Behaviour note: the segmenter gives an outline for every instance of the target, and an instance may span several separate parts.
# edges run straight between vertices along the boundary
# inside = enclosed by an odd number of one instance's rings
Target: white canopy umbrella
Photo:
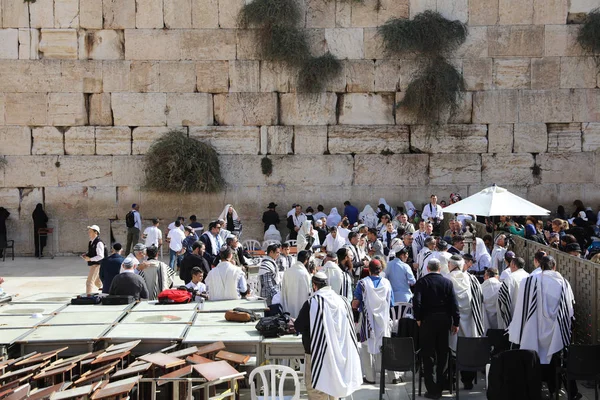
[[[447,207],[443,209],[443,213],[454,213],[471,214],[481,216],[499,216],[503,215],[510,216],[524,216],[528,215],[537,216],[550,214],[550,211],[536,205],[498,186],[494,185]]]

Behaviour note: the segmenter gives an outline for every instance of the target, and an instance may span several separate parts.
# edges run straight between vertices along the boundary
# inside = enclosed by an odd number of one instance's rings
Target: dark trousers
[[[425,384],[427,391],[432,394],[439,394],[443,391],[448,365],[449,343],[449,333],[451,322],[450,318],[446,313],[428,315],[422,322],[420,328],[420,340],[421,352],[423,359],[423,368]],[[435,367],[435,381],[434,378],[434,365]]]
[[[461,378],[461,382],[466,386],[472,385],[476,377],[476,372],[474,371],[462,371],[460,372]]]
[[[553,355],[550,364],[541,364],[542,381],[547,383],[548,389],[551,394],[555,393],[557,389],[558,384],[557,379],[557,370],[560,365],[560,352]],[[578,388],[575,380],[570,380],[566,382],[568,386],[566,389],[569,395],[569,399],[573,399],[578,392]]]
[[[47,236],[45,235],[40,236],[36,231],[40,228],[36,228],[35,231],[34,235],[35,257],[39,257],[43,255],[43,251],[46,246],[47,242]]]
[[[136,245],[139,241],[140,235],[140,231],[137,227],[133,227],[131,228],[127,228],[127,241],[125,251],[125,255],[129,255],[131,251],[131,247]]]

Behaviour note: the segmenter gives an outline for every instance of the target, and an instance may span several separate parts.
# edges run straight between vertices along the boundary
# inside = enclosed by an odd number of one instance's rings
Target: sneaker
[[[441,394],[435,394],[428,392],[427,391],[424,395],[424,397],[430,399],[434,399],[436,400],[441,398],[442,397]]]

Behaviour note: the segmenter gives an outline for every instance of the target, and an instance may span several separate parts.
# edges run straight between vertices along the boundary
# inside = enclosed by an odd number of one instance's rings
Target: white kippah
[[[312,277],[319,280],[327,280],[328,277],[327,276],[324,272],[318,272]]]

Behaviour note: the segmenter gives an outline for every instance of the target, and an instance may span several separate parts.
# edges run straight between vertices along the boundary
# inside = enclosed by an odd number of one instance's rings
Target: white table
[[[63,346],[70,347],[61,355],[74,355],[93,351],[93,344],[102,337],[105,332],[112,326],[104,323],[104,325],[67,325],[39,326],[23,337],[15,342],[21,344],[21,354],[27,354],[33,351],[44,352]]]
[[[132,308],[135,303],[120,305],[104,305],[100,304],[94,305],[75,305],[69,304],[63,309],[59,311],[62,313],[68,313],[79,312],[77,313],[100,312],[98,311],[105,312],[109,311],[116,312],[122,312],[127,311]]]
[[[99,311],[95,312],[61,312],[44,322],[43,325],[70,325],[93,324],[100,324],[111,325],[119,321],[123,317],[124,313],[120,311]]]
[[[45,315],[41,318],[33,318],[32,316],[22,315],[3,315],[0,319],[0,329],[28,328],[30,329],[52,318],[53,316]]]
[[[230,325],[221,324],[219,325],[197,326],[190,327],[182,343],[188,347],[196,345],[201,346],[219,341],[224,343],[228,351],[236,353],[251,355],[256,356],[257,361],[257,365],[261,365],[263,358],[261,344],[262,336],[255,328],[254,324]]]
[[[13,315],[23,315],[30,316],[34,314],[43,314],[43,315],[55,313],[65,307],[65,304],[43,304],[39,303],[35,304],[18,304],[10,303],[0,307],[0,316]]]
[[[197,313],[193,310],[181,311],[164,311],[159,310],[155,311],[135,311],[128,313],[126,317],[121,322],[121,324],[137,324],[160,323],[179,323],[177,324],[187,323],[191,324]]]
[[[304,359],[305,352],[302,343],[301,335],[285,335],[278,338],[263,338],[262,344],[266,360],[279,359]]]
[[[258,300],[256,299],[252,300],[240,299],[235,300],[211,301],[202,302],[199,311],[204,312],[225,312],[229,310],[233,310],[235,308],[243,308],[248,309],[254,311],[263,311],[267,306],[265,300]]]
[[[141,301],[133,307],[132,311],[138,312],[139,311],[182,311],[197,310],[199,303],[194,302],[182,304],[160,304],[156,301]]]
[[[8,353],[8,348],[17,340],[31,331],[31,329],[25,328],[18,329],[0,329],[0,356],[6,356]]]
[[[188,324],[172,323],[167,324],[161,323],[143,323],[139,324],[119,324],[115,326],[108,332],[103,337],[112,344],[117,344],[135,340],[141,340],[142,342],[134,348],[135,354],[145,354],[151,352],[155,352],[174,344],[184,338],[189,325]]]
[[[224,313],[216,312],[199,312],[196,317],[193,323],[193,326],[210,326],[208,325],[217,326],[222,325],[232,327],[250,325],[253,327],[256,325],[257,321],[253,322],[248,322],[244,323],[240,322],[230,322],[225,319]]]
[[[14,297],[12,303],[57,303],[70,304],[71,299],[77,296],[77,294],[61,292],[44,292],[22,297]]]

